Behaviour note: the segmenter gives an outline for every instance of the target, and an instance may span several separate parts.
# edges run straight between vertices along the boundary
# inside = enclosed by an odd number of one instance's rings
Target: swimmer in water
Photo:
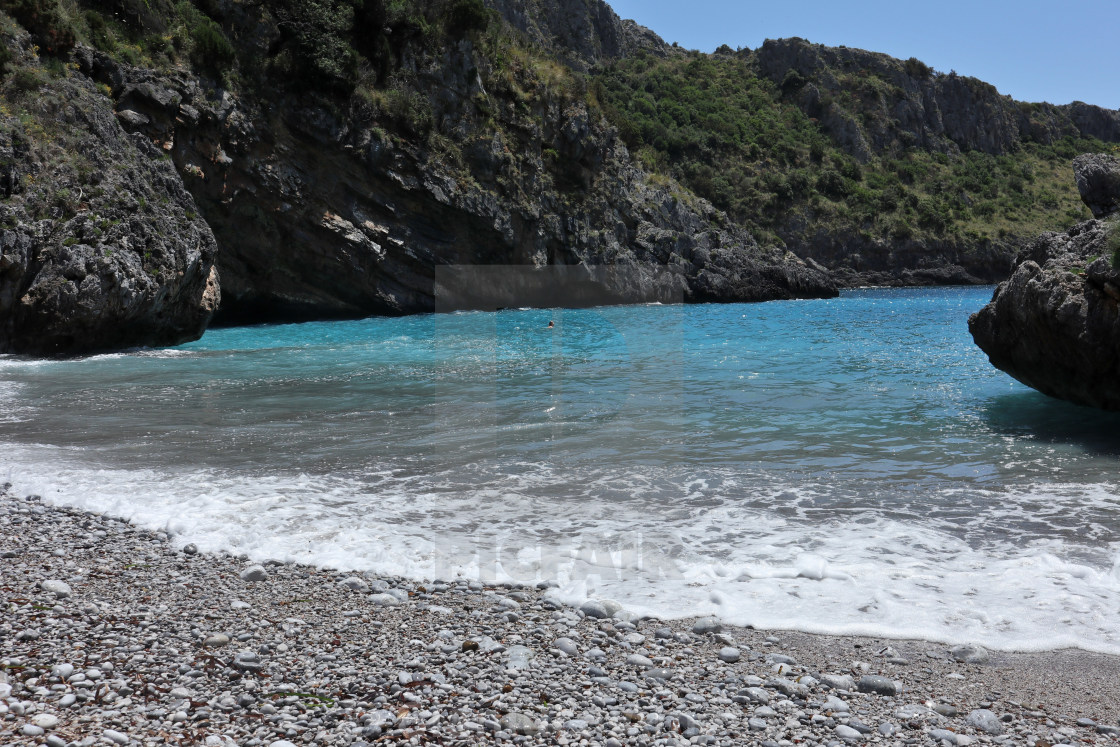
[[[551,319],[548,324],[548,329],[554,329],[554,323]]]

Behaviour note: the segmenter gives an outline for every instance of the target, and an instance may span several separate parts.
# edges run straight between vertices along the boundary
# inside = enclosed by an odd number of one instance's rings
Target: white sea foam
[[[602,478],[601,484],[631,495],[631,500],[586,499],[550,504],[533,497],[532,489],[556,480],[554,475],[528,468],[505,487],[462,493],[390,472],[373,472],[358,480],[337,477],[225,474],[211,471],[107,470],[85,464],[82,450],[8,444],[5,449],[16,491],[41,494],[47,501],[127,517],[139,525],[170,530],[179,543],[193,542],[204,549],[243,552],[258,560],[280,559],[418,578],[472,577],[494,582],[556,580],[555,597],[575,604],[590,596],[615,598],[634,612],[669,617],[714,614],[732,623],[757,627],[979,643],[999,650],[1045,650],[1072,646],[1120,655],[1120,544],[1084,547],[1071,538],[1026,542],[991,531],[981,543],[936,522],[859,512],[811,521],[796,512],[767,509],[794,506],[813,496],[786,486],[745,506],[718,500],[718,489],[696,480],[683,487],[690,500],[675,506],[654,506],[639,499],[651,481],[647,473]],[[1101,503],[1115,509],[1113,487],[1048,485],[999,496],[1004,507],[987,521],[1012,521],[1021,506]]]

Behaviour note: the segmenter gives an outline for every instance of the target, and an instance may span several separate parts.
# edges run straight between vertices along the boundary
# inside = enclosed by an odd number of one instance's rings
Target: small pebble
[[[260,565],[253,565],[240,572],[240,577],[243,581],[250,582],[256,582],[263,581],[268,575],[264,567]]]
[[[729,663],[734,663],[739,661],[741,657],[740,652],[737,648],[726,646],[721,648],[718,654],[720,660]]]

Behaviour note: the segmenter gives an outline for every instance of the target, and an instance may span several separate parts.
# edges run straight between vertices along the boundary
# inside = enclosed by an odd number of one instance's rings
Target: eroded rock
[[[992,364],[1025,384],[1051,396],[1084,405],[1110,410],[1120,410],[1120,273],[1114,265],[1114,256],[1120,240],[1120,218],[1086,221],[1062,233],[1044,233],[1023,252],[1010,279],[998,286],[991,302],[969,319],[969,329],[977,345],[987,353]],[[1095,211],[1103,203],[1120,200],[1120,183],[1110,197],[1102,197],[1100,189],[1092,188],[1086,201]],[[1080,184],[1087,163],[1100,163],[1100,159],[1079,158],[1075,166]]]

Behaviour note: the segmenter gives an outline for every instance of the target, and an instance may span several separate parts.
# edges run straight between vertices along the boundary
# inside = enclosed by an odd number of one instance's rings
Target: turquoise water
[[[507,311],[215,330],[182,347],[51,363],[0,357],[0,440],[10,481],[51,501],[125,515],[207,548],[419,577],[468,575],[490,581],[556,581],[563,600],[610,596],[634,610],[666,616],[713,613],[733,622],[816,631],[918,636],[1010,648],[1083,647],[1120,653],[1120,492],[1115,477],[1120,444],[1120,418],[1047,399],[992,368],[967,335],[966,318],[990,299],[991,288],[846,291],[839,299],[758,304]]]

